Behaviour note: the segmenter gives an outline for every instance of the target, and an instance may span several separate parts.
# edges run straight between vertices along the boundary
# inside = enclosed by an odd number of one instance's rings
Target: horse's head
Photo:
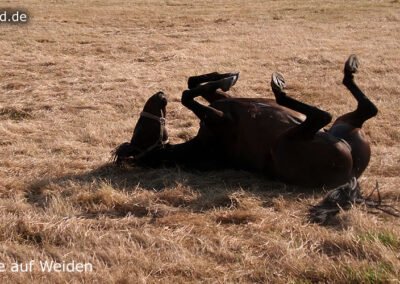
[[[154,150],[162,148],[168,143],[168,136],[165,124],[167,100],[163,92],[158,92],[148,99],[140,115],[140,117],[135,127],[132,138],[130,142],[125,142],[115,149],[113,153],[115,162],[118,163],[132,156],[136,160],[142,159],[148,154]]]

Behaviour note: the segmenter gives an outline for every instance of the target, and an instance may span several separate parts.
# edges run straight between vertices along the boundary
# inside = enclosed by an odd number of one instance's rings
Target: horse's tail
[[[353,177],[349,182],[343,185],[333,189],[328,192],[324,198],[318,205],[312,206],[309,211],[310,220],[317,223],[324,224],[328,222],[331,218],[340,212],[340,209],[347,210],[351,209],[352,205],[355,203],[360,203],[364,201],[360,191],[360,187],[355,177]]]
[[[122,161],[123,160],[127,158],[133,154],[133,150],[130,143],[128,142],[124,142],[126,143],[123,143],[117,147],[111,152],[112,156],[111,160],[116,164],[120,164]]]

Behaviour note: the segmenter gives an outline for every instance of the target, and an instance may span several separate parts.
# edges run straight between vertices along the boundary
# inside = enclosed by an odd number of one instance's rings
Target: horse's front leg
[[[188,88],[191,90],[198,88],[203,83],[207,83],[208,87],[202,90],[200,95],[206,100],[210,103],[212,103],[218,100],[225,99],[231,97],[224,91],[219,90],[214,86],[223,85],[222,83],[224,79],[233,80],[233,83],[230,85],[234,85],[238,79],[240,73],[230,73],[220,74],[216,72],[197,76],[193,76],[189,78],[188,83]]]
[[[225,91],[229,90],[237,80],[237,77],[233,76],[217,81],[209,82],[203,85],[201,85],[189,90],[185,90],[182,94],[181,100],[183,105],[194,112],[197,117],[203,122],[207,125],[218,123],[229,120],[231,120],[229,114],[225,113],[210,106],[204,106],[193,99],[199,96],[204,96],[208,94],[213,93],[219,88]]]
[[[191,89],[195,88],[204,83],[213,82],[211,81],[216,81],[230,77],[236,76],[238,78],[240,73],[239,72],[235,73],[225,73],[221,74],[217,72],[212,72],[214,73],[202,74],[204,75],[193,76],[189,77],[188,82],[188,88]]]

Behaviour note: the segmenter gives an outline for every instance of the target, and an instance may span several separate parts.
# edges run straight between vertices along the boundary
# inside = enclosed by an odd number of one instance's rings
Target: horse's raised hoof
[[[345,74],[353,74],[357,72],[359,64],[359,62],[356,55],[355,54],[351,54],[353,55],[350,55],[345,64],[345,70],[344,68]]]
[[[239,76],[239,73],[235,74],[237,75],[230,76],[230,77],[219,80],[220,84],[220,88],[225,92],[229,90],[237,81]]]
[[[271,78],[271,86],[273,90],[282,91],[286,86],[285,81],[283,77],[280,73],[276,72],[273,72]]]
[[[238,73],[231,73],[233,77],[235,77],[234,81],[232,86],[235,85],[239,78],[240,74],[240,72],[236,72]]]

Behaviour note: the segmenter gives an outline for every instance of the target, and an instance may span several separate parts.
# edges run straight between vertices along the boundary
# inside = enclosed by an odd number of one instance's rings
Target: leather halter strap
[[[137,150],[141,151],[137,156],[136,154],[135,159],[139,159],[140,158],[157,147],[161,146],[163,149],[165,145],[169,143],[169,139],[163,140],[163,130],[165,126],[166,120],[163,116],[160,117],[144,111],[140,113],[140,116],[143,117],[157,121],[160,123],[160,133],[159,138],[155,143],[144,150],[139,149]]]
[[[145,117],[153,120],[159,121],[161,125],[165,125],[165,123],[166,119],[163,117],[159,117],[150,113],[144,111],[143,110],[140,114],[141,117]]]

